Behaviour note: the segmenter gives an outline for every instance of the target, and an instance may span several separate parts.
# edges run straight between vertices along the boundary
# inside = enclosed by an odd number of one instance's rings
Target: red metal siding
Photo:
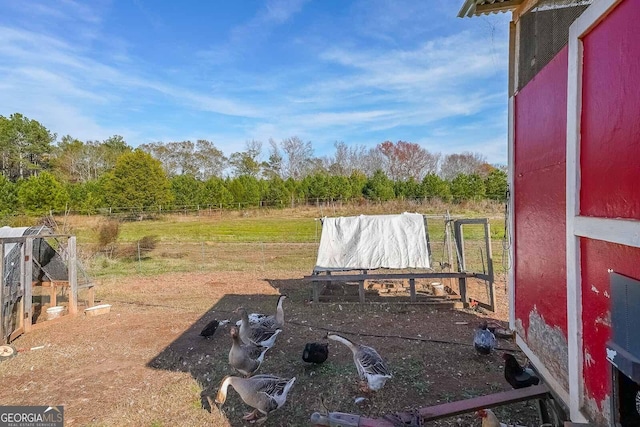
[[[640,130],[640,25],[640,1],[628,0],[621,3],[582,40],[584,46],[581,133],[581,215],[597,217],[640,219]],[[611,394],[609,379],[609,365],[606,359],[605,345],[610,335],[609,269],[631,277],[640,278],[640,249],[588,239],[581,239],[583,356],[584,356],[583,372],[586,399],[603,411]]]
[[[581,166],[582,170],[581,205],[581,214],[587,216],[615,218],[640,218],[640,5],[640,1],[626,0],[615,8],[610,15],[583,39],[584,48],[583,93],[581,135]]]
[[[566,47],[530,82],[515,97],[515,162],[514,166],[515,222],[515,315],[522,322],[525,332],[528,328],[529,314],[535,308],[549,326],[559,327],[566,338],[567,331],[566,262],[565,186],[566,150],[566,109],[568,52]]]
[[[582,298],[582,322],[584,346],[583,351],[584,360],[583,375],[587,397],[594,400],[602,412],[605,397],[611,394],[609,380],[609,365],[606,359],[605,345],[610,336],[610,289],[608,269],[627,276],[640,279],[640,249],[591,239],[581,238]]]

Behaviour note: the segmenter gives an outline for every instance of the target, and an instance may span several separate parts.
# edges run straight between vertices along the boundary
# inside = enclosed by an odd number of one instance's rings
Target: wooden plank
[[[50,290],[50,304],[49,302],[50,307],[53,307],[57,305],[57,285],[56,287],[55,283],[51,283]]]
[[[314,280],[312,283],[312,298],[315,303],[319,302],[319,293],[320,295],[319,286],[320,286],[319,282]]]
[[[11,333],[9,337],[7,342],[11,342],[24,333],[24,326],[21,326]]]
[[[420,305],[428,305],[437,308],[445,308],[449,309],[454,308],[465,308],[464,304],[459,301],[453,300],[431,300],[427,298],[420,298],[415,301],[411,301],[409,297],[404,296],[380,297],[368,296],[366,300],[366,304],[397,304]],[[329,296],[321,295],[319,299],[319,303],[330,303],[347,305],[350,304],[361,304],[360,299],[358,295],[351,295],[341,296],[343,295]]]
[[[68,272],[70,288],[68,309],[70,315],[76,315],[78,310],[77,305],[78,292],[77,277],[76,252],[76,236],[71,236],[68,240],[68,249],[69,256],[68,265]]]
[[[88,292],[87,303],[88,307],[93,307],[95,304],[95,290],[94,286],[90,286],[92,287],[89,287]]]
[[[420,408],[418,411],[424,421],[432,421],[457,415],[472,412],[481,409],[486,409],[529,400],[547,397],[550,391],[544,383],[539,385],[520,389],[515,389],[493,394],[486,395],[464,400],[446,403],[429,407]]]
[[[0,242],[4,242],[5,244],[14,243],[24,243],[28,239],[51,238],[66,238],[70,235],[56,234],[39,234],[37,235],[33,235],[18,237],[1,237]]]
[[[4,243],[0,241],[0,340],[2,344],[6,343],[5,339],[4,322],[6,313],[4,311],[4,285]]]
[[[33,253],[33,238],[30,236],[25,239],[23,246],[21,244],[21,271],[22,275],[21,284],[21,289],[23,292],[24,297],[22,302],[24,307],[24,315],[20,317],[24,320],[24,332],[27,333],[31,331],[33,313],[32,300],[32,288],[30,285],[32,282],[33,271],[32,269],[33,265],[32,261]]]
[[[496,303],[495,287],[495,283],[493,265],[493,257],[491,243],[490,223],[488,219],[486,219],[486,223],[484,224],[485,238],[485,242],[486,246],[485,250],[487,255],[487,273],[489,277],[488,283],[489,289],[489,298],[491,307],[491,311],[496,311],[497,301]]]
[[[461,278],[478,277],[478,273],[450,272],[442,272],[438,273],[392,273],[370,274],[355,274],[333,275],[317,275],[303,276],[303,281],[338,282],[349,282],[347,281],[357,282],[363,280],[386,280],[419,279],[424,278],[428,279],[439,278]]]

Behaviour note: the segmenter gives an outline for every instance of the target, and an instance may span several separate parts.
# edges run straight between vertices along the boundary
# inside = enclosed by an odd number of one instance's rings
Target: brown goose
[[[245,415],[242,419],[260,424],[264,423],[271,412],[283,406],[286,401],[288,393],[295,381],[296,377],[289,379],[279,377],[271,375],[258,375],[248,378],[243,378],[230,376],[226,376],[222,381],[214,403],[221,405],[226,401],[227,395],[227,390],[230,384],[235,389],[245,403],[255,409],[251,412]],[[210,396],[206,396],[210,405],[213,407]],[[256,420],[259,414],[263,414],[264,416]]]
[[[239,312],[241,316],[241,324],[239,330],[240,339],[246,344],[251,344],[263,347],[272,347],[275,343],[276,337],[283,330],[269,328],[259,325],[251,326],[249,322],[247,310],[241,307],[234,312]]]
[[[232,367],[245,376],[248,377],[257,371],[263,362],[265,354],[270,349],[267,347],[259,347],[252,344],[243,344],[239,336],[239,332],[237,328],[233,327],[230,332],[232,339],[232,346],[229,353],[229,363]]]
[[[382,358],[374,348],[363,345],[354,343],[346,338],[336,334],[330,333],[325,338],[337,341],[345,345],[352,351],[354,363],[356,366],[360,379],[366,383],[362,391],[376,391],[382,388],[388,379],[392,377],[390,370]]]

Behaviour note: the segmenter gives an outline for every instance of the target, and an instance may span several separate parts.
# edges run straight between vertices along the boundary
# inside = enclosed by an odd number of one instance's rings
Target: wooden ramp
[[[311,423],[315,426],[332,426],[336,425],[354,427],[393,427],[397,425],[419,425],[424,422],[437,420],[475,411],[481,409],[486,409],[529,400],[544,398],[550,396],[550,391],[546,385],[541,384],[536,386],[481,396],[474,398],[427,407],[417,409],[411,412],[400,412],[376,419],[362,417],[357,415],[337,412],[332,412],[325,415],[316,412],[311,417]]]

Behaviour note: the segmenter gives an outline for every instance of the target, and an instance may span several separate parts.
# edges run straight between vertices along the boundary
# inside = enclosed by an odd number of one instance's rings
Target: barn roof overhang
[[[458,17],[469,17],[495,13],[512,11],[522,4],[524,0],[465,0],[463,5],[458,13]]]

